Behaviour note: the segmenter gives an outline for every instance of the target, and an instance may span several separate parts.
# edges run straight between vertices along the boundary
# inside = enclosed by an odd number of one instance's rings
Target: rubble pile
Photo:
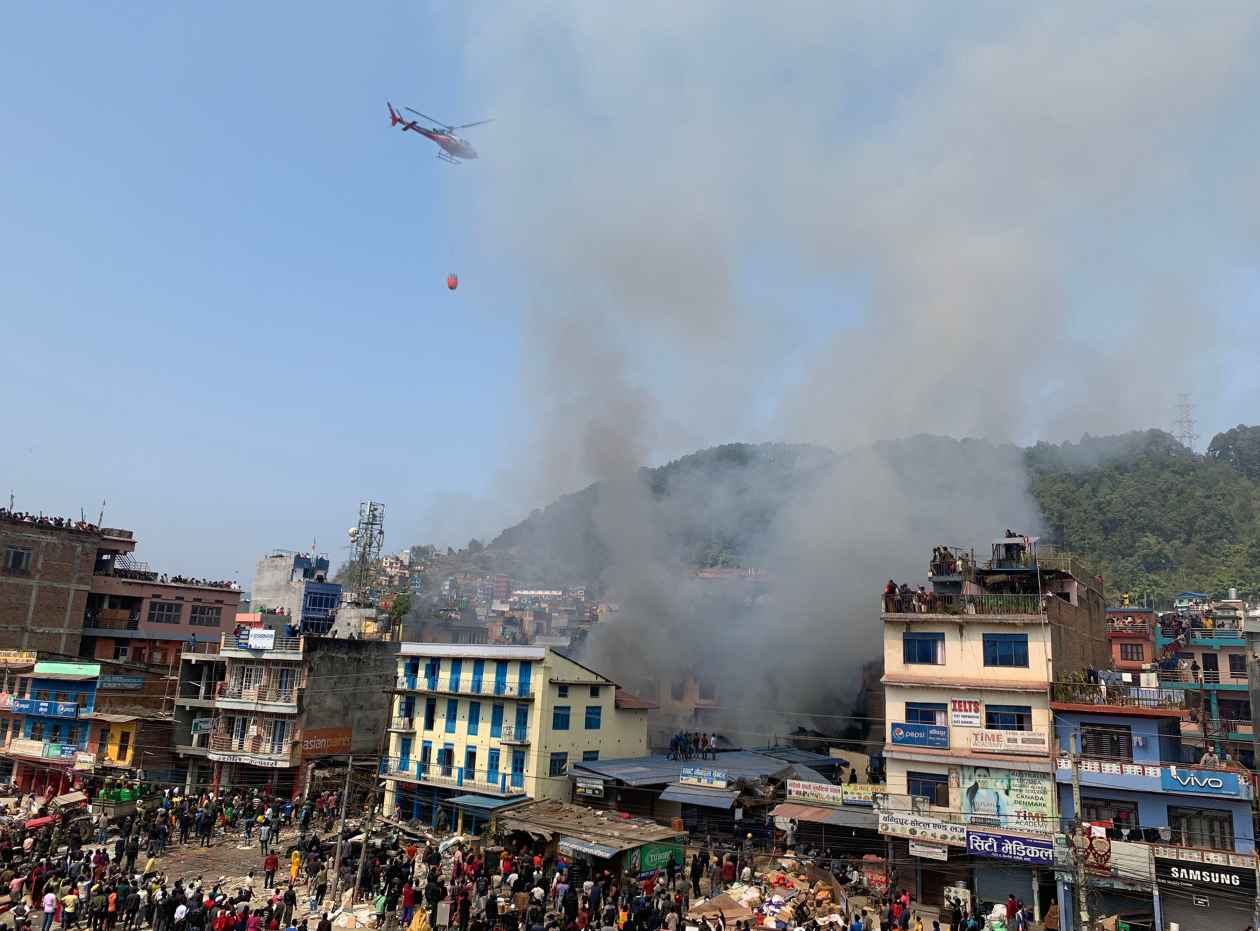
[[[727,922],[750,920],[757,927],[781,931],[802,926],[811,920],[818,925],[839,924],[848,912],[849,903],[843,891],[833,878],[795,858],[785,858],[757,864],[751,882],[733,884],[720,894],[694,904],[687,916],[694,920],[722,915]]]

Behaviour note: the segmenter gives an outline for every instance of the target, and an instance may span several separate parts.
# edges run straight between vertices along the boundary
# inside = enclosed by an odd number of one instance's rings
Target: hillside
[[[1186,589],[1222,593],[1232,586],[1260,599],[1260,482],[1253,477],[1260,459],[1260,428],[1240,426],[1214,438],[1206,455],[1195,455],[1161,430],[1106,437],[1085,437],[1080,443],[1040,444],[1023,450],[976,441],[920,436],[876,445],[875,453],[930,499],[941,497],[932,479],[939,474],[959,475],[997,462],[996,481],[1021,468],[1043,517],[1046,537],[1083,555],[1104,575],[1109,596],[1126,590],[1162,599]],[[669,560],[691,568],[756,565],[767,530],[788,505],[801,500],[842,461],[837,454],[819,447],[779,444],[731,444],[697,452],[660,467],[641,469],[631,480],[648,489],[652,520],[665,522]],[[478,564],[508,572],[521,581],[600,585],[609,566],[608,534],[601,529],[618,497],[617,483],[601,482],[562,498],[500,534],[477,557]],[[991,480],[981,470],[978,481]]]

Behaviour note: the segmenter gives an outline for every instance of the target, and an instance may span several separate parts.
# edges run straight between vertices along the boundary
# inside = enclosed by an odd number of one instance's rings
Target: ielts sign
[[[1220,770],[1190,768],[1177,766],[1161,767],[1161,787],[1164,791],[1180,793],[1235,797],[1244,796],[1243,785],[1236,773]]]

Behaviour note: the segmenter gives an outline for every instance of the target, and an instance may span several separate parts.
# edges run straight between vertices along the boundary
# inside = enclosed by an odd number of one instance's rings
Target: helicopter
[[[403,131],[411,130],[435,142],[439,147],[438,158],[451,164],[459,164],[461,160],[469,160],[478,158],[477,153],[468,141],[456,134],[456,130],[465,129],[491,122],[489,119],[458,125],[446,124],[409,107],[402,108],[436,125],[432,128],[425,127],[416,121],[403,118],[387,100],[391,126],[401,125]]]

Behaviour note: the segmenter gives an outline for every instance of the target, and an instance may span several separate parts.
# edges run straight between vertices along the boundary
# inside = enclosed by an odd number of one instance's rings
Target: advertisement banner
[[[876,791],[882,789],[882,785],[856,784],[846,784],[842,786],[842,803],[848,805],[858,805],[869,806],[873,805]]]
[[[252,628],[248,630],[247,639],[247,648],[253,650],[272,650],[275,646],[275,630],[271,628]]]
[[[1049,737],[1047,731],[1022,731],[981,729],[971,734],[971,749],[975,752],[1045,755],[1049,753]]]
[[[675,866],[680,868],[685,862],[682,844],[652,843],[625,852],[625,870],[637,878],[644,879],[660,870],[666,870],[671,855],[674,859]]]
[[[1243,787],[1237,774],[1233,772],[1221,770],[1190,768],[1181,766],[1169,766],[1160,768],[1161,789],[1167,792],[1186,793],[1236,797],[1243,795]]]
[[[922,842],[966,846],[966,831],[965,826],[906,811],[898,811],[878,809],[878,829],[881,834],[905,837]]]
[[[1007,835],[967,830],[966,835],[968,852],[978,856],[1041,865],[1052,866],[1054,862],[1054,843],[1049,840],[1037,840]]]
[[[200,717],[192,719],[190,732],[193,736],[211,733],[213,726],[213,717]]]
[[[30,756],[43,757],[44,753],[44,743],[39,740],[35,740],[24,738],[11,738],[8,748],[9,752],[25,756]]]
[[[728,773],[722,770],[700,767],[682,767],[679,782],[683,785],[693,785],[714,788],[726,788],[728,784]]]
[[[893,722],[891,726],[891,742],[895,745],[917,746],[943,748],[949,748],[949,732],[947,727],[939,725],[914,724],[902,722]]]
[[[281,759],[233,753],[224,753],[212,751],[207,751],[207,758],[216,762],[243,764],[265,768],[286,768],[291,765],[289,758]]]
[[[98,688],[103,689],[135,690],[144,687],[144,676],[112,675],[98,677]]]
[[[912,840],[909,843],[909,851],[910,855],[939,861],[948,861],[948,847],[941,845],[922,843]]]
[[[70,718],[77,718],[79,709],[77,704],[73,702],[41,701],[30,699],[14,699],[12,703],[13,712],[19,714],[27,714],[45,717]]]
[[[1155,856],[1154,860],[1156,880],[1161,888],[1186,890],[1197,893],[1229,893],[1241,899],[1254,899],[1257,891],[1255,866],[1246,867],[1204,862],[1189,862],[1184,860]]]
[[[981,701],[974,699],[950,699],[950,725],[957,727],[981,727]]]
[[[604,798],[604,782],[598,779],[576,778],[574,792],[575,796],[598,798]]]
[[[1053,834],[1056,826],[1052,816],[1053,808],[1054,784],[1048,774],[984,767],[959,767],[959,784],[963,819],[967,824],[994,827],[1041,834]]]
[[[313,729],[303,732],[301,740],[301,757],[303,761],[326,756],[347,754],[351,752],[352,738],[352,729],[348,727],[330,727],[332,728]]]
[[[786,799],[793,800],[816,802],[828,805],[843,805],[843,787],[827,783],[818,783],[799,780],[788,780],[786,784]]]

